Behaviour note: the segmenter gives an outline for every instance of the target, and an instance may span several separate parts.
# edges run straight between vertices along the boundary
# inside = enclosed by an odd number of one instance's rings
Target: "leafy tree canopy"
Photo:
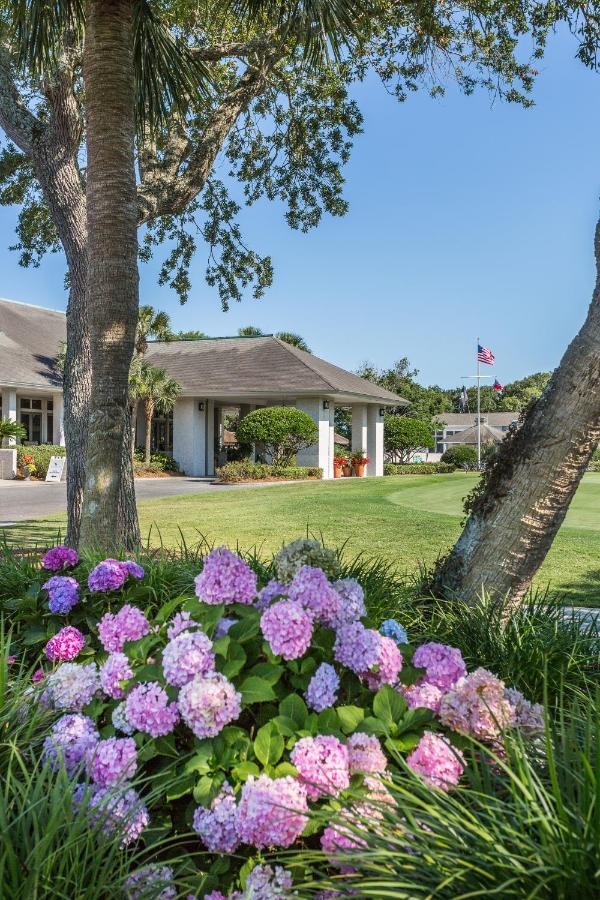
[[[242,444],[263,443],[274,465],[284,466],[289,464],[299,450],[316,442],[318,438],[317,426],[311,417],[303,411],[292,407],[268,407],[252,411],[240,421],[236,430],[237,440]]]
[[[404,463],[410,462],[416,451],[426,448],[431,450],[435,445],[432,426],[428,423],[408,416],[386,415],[384,421],[384,447],[387,454],[400,458],[395,460]]]

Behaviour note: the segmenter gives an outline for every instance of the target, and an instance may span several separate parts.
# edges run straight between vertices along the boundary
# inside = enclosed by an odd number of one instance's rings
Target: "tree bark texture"
[[[128,384],[139,306],[139,283],[137,263],[137,197],[134,150],[134,80],[131,0],[88,0],[84,55],[84,80],[86,95],[87,125],[88,310],[92,372],[85,482],[80,542],[83,547],[112,550],[119,544],[121,486],[130,447]]]
[[[600,437],[600,221],[596,227],[595,250],[597,274],[593,297],[583,326],[568,348],[542,396],[529,409],[520,428],[509,434],[500,447],[497,459],[483,478],[481,490],[473,499],[470,514],[462,533],[449,555],[438,568],[434,578],[436,592],[475,603],[483,591],[499,598],[507,598],[509,608],[521,601],[552,544]]]
[[[154,400],[148,396],[144,401],[145,429],[145,464],[149,466],[151,459],[152,424],[154,413]]]

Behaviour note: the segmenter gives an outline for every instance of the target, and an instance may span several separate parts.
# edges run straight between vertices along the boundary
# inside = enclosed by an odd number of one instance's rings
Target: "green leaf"
[[[276,665],[269,663],[259,663],[249,670],[248,675],[260,677],[267,681],[272,685],[275,685],[280,679],[283,674],[284,670],[282,666]]]
[[[207,774],[210,770],[210,766],[209,762],[214,752],[213,744],[211,740],[207,739],[196,744],[196,751],[192,757],[187,761],[183,771],[187,774],[193,772],[200,774]]]
[[[360,724],[358,728],[359,731],[369,734],[378,735],[384,735],[388,733],[388,727],[387,723],[383,722],[379,719],[374,717],[366,717]]]
[[[179,754],[175,744],[175,739],[173,734],[168,735],[155,738],[154,741],[157,751],[160,755],[178,758]]]
[[[191,598],[185,604],[183,609],[191,614],[191,617],[200,624],[205,632],[211,637],[216,626],[225,613],[225,606],[222,604],[216,605],[212,605],[204,603],[195,598]]]
[[[283,736],[288,737],[294,735],[298,729],[293,719],[285,716],[278,716],[272,719],[272,723]]]
[[[226,661],[221,666],[220,670],[227,678],[232,679],[242,670],[246,662],[247,657],[245,651],[239,643],[230,641],[228,648]]]
[[[339,719],[342,731],[346,734],[350,734],[356,730],[365,717],[365,710],[360,707],[350,705],[335,708]]]
[[[278,762],[282,755],[284,750],[284,740],[272,722],[259,729],[253,745],[254,752],[258,760],[264,765],[273,765]]]
[[[223,774],[205,775],[200,778],[193,789],[193,796],[196,803],[208,807],[212,801],[218,794],[225,778]]]
[[[181,798],[181,797],[191,793],[194,786],[195,780],[194,775],[191,774],[186,777],[178,778],[175,783],[167,793],[166,796],[167,801],[172,801]]]
[[[415,748],[419,742],[422,736],[420,733],[414,732],[407,732],[400,737],[389,738],[385,741],[385,745],[391,753],[396,752],[405,753]]]
[[[261,678],[254,676],[246,678],[242,683],[239,688],[245,705],[273,700],[276,698],[275,692],[269,682]]]
[[[245,781],[250,775],[257,776],[260,774],[260,768],[254,763],[249,761],[245,761],[232,769],[232,773],[236,780],[241,781]]]
[[[402,718],[408,707],[405,699],[389,685],[383,685],[377,692],[373,701],[373,711],[376,717],[386,723],[388,727],[397,722]]]
[[[256,618],[248,618],[238,622],[229,629],[228,635],[234,640],[244,643],[252,639],[258,635],[259,631],[259,620],[257,616]]]
[[[24,631],[23,642],[27,647],[43,640],[46,640],[48,636],[45,628],[41,626],[29,625]]]
[[[322,711],[318,716],[318,728],[320,734],[330,734],[340,735],[340,722],[337,714],[335,710],[331,708]]]
[[[280,715],[292,719],[296,724],[297,729],[304,728],[308,714],[306,705],[301,697],[297,694],[290,694],[279,703],[279,711]]]
[[[161,606],[154,617],[156,622],[161,623],[161,624],[167,621],[178,607],[185,601],[185,597],[179,596],[168,601]]]
[[[227,658],[228,654],[228,650],[231,640],[228,635],[224,635],[213,643],[213,650],[216,656],[221,656]]]
[[[287,761],[283,761],[275,767],[274,772],[275,777],[280,777],[289,776],[297,778],[299,774],[297,768]]]
[[[131,683],[136,683],[160,680],[163,676],[162,667],[158,664],[147,664],[149,665],[144,665],[134,671],[134,675],[133,679],[130,679]]]

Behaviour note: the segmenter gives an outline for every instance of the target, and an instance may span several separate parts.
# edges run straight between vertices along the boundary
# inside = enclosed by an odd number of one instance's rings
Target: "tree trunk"
[[[84,80],[87,110],[87,201],[89,318],[92,373],[85,483],[80,542],[82,546],[115,551],[120,540],[121,506],[121,484],[130,444],[128,404],[128,379],[134,345],[139,303],[139,285],[137,263],[137,205],[134,157],[134,80],[132,42],[132,0],[88,0],[84,57]]]
[[[131,430],[133,426],[130,408],[127,404],[126,413],[126,424],[123,437],[123,468],[119,491],[118,524],[116,545],[124,550],[134,551],[140,547],[141,539],[136,504],[133,465],[133,458],[131,452]]]
[[[144,402],[145,420],[145,461],[146,465],[149,465],[151,460],[151,453],[152,423],[154,412],[154,402],[151,398],[147,398]]]
[[[542,396],[531,406],[520,428],[507,436],[470,503],[470,514],[463,531],[451,553],[440,565],[434,577],[435,590],[447,596],[458,596],[473,604],[483,590],[497,597],[508,598],[509,606],[519,603],[544,559],[561,524],[600,437],[600,221],[596,227],[595,248],[597,274],[595,290],[585,323],[568,348]]]

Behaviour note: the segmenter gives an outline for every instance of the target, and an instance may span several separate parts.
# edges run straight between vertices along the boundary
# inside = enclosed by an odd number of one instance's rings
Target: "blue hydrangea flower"
[[[384,621],[380,628],[380,632],[383,636],[391,638],[398,644],[408,644],[408,638],[407,633],[404,627],[398,623],[395,619],[391,618]]]

